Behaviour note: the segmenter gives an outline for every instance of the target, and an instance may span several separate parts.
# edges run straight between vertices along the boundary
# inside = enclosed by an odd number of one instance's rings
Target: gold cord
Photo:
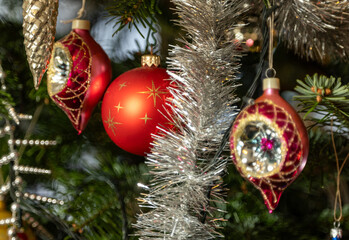
[[[348,153],[340,167],[339,166],[339,161],[337,152],[335,144],[334,136],[333,131],[333,119],[331,119],[331,133],[332,143],[335,155],[337,171],[337,175],[336,184],[337,185],[335,198],[334,209],[334,219],[336,222],[340,222],[342,218],[343,214],[342,213],[342,202],[340,190],[340,176],[345,164],[349,158],[349,153]],[[337,216],[337,203],[339,206],[339,216]]]
[[[274,11],[272,11],[270,16],[269,19],[269,35],[268,58],[269,66],[265,73],[266,77],[269,78],[273,78],[276,76],[276,72],[274,68],[273,67],[273,42],[274,24]],[[271,6],[269,2],[269,4],[268,8],[270,9],[272,8],[272,4]],[[270,77],[268,73],[270,73],[272,74]],[[272,1],[273,6],[274,4],[274,1]]]

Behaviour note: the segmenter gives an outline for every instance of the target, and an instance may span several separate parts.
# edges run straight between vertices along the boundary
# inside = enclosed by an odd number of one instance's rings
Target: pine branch
[[[134,215],[137,208],[134,200],[138,192],[134,183],[140,181],[142,176],[141,172],[146,172],[141,169],[142,165],[136,166],[122,163],[109,151],[101,150],[101,153],[97,153],[96,161],[99,163],[99,167],[93,167],[85,166],[82,170],[80,177],[73,179],[62,179],[64,186],[69,188],[66,192],[71,200],[70,205],[65,210],[64,217],[69,220],[71,226],[75,233],[86,239],[91,240],[120,239],[127,240],[131,229],[129,224],[131,220],[127,219]]]
[[[103,239],[121,239],[122,233],[122,228],[120,225],[121,220],[119,216],[120,211],[118,205],[118,201],[113,190],[103,182],[89,181],[81,185],[80,187],[84,192],[77,191],[77,197],[74,198],[74,201],[68,209],[66,209],[66,213],[71,217],[71,225],[76,233],[80,233],[83,238],[92,240]]]
[[[335,120],[335,125],[339,131],[345,134],[349,132],[349,84],[343,85],[340,78],[337,79],[331,76],[330,78],[323,75],[319,76],[315,73],[313,77],[307,75],[304,81],[298,80],[297,81],[299,85],[294,89],[302,95],[295,96],[295,100],[300,101],[301,111],[305,113],[304,117],[314,122],[311,127],[318,125],[327,126],[331,126],[331,119]],[[310,113],[317,113],[317,116],[308,117]]]
[[[0,114],[10,117],[11,116],[8,116],[8,112],[7,109],[9,106],[13,106],[13,99],[11,95],[5,91],[1,90],[0,91]]]
[[[115,21],[114,28],[117,28],[113,35],[114,35],[122,29],[127,25],[130,29],[133,25],[142,37],[144,38],[138,26],[141,25],[145,28],[147,25],[152,31],[156,32],[156,29],[153,27],[152,22],[156,22],[155,15],[157,14],[161,14],[161,10],[158,7],[157,0],[124,0],[120,1],[118,0],[114,0],[112,4],[107,8],[108,14],[112,17],[110,21]]]

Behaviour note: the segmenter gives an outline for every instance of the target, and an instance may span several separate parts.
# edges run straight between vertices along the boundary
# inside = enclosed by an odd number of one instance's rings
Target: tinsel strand
[[[172,0],[180,17],[177,23],[187,32],[187,38],[178,40],[184,47],[174,46],[170,54],[169,63],[169,72],[174,85],[169,89],[173,97],[168,103],[172,110],[173,129],[164,129],[160,127],[161,133],[155,136],[151,153],[147,157],[147,164],[151,170],[152,180],[149,186],[143,186],[149,193],[144,195],[139,199],[141,207],[150,208],[149,212],[139,214],[136,226],[137,230],[136,235],[143,239],[213,239],[220,235],[216,231],[218,217],[217,213],[222,210],[211,207],[211,200],[223,203],[221,194],[222,176],[225,172],[228,158],[225,156],[214,158],[222,140],[223,135],[236,113],[235,104],[238,100],[234,94],[237,85],[235,75],[239,67],[240,51],[238,42],[234,41],[233,36],[234,24],[240,20],[246,8],[241,0],[229,1],[187,0],[188,1]],[[207,221],[202,221],[203,215],[207,215]]]
[[[294,49],[298,55],[304,56],[308,59],[317,60],[321,62],[325,61],[331,56],[347,61],[349,58],[349,43],[346,38],[349,34],[349,2],[346,0],[320,0],[310,0],[306,1],[300,0],[282,0],[276,2],[279,6],[276,16],[276,26],[281,40],[285,42],[288,47]]]

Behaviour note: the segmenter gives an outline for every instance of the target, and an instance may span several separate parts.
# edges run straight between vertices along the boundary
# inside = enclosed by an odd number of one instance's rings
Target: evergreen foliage
[[[46,194],[65,200],[67,204],[62,207],[41,206],[28,200],[22,207],[27,211],[31,211],[34,215],[57,239],[82,239],[95,240],[134,239],[132,224],[136,222],[135,215],[141,211],[136,202],[141,193],[136,183],[148,183],[147,169],[144,163],[144,158],[129,154],[115,146],[104,131],[100,115],[100,105],[96,108],[87,128],[81,135],[77,135],[66,116],[48,97],[45,78],[37,92],[33,88],[33,83],[24,50],[21,25],[0,20],[0,59],[7,76],[6,80],[7,92],[0,90],[0,113],[5,114],[4,101],[15,105],[18,112],[32,114],[39,108],[40,116],[31,137],[42,139],[56,139],[59,144],[55,147],[46,148],[41,146],[27,147],[21,157],[21,163],[51,169],[53,173],[52,177],[42,176],[24,176],[28,191]],[[243,179],[231,163],[224,180],[227,190],[226,204],[218,207],[226,211],[222,214],[226,220],[222,226],[221,232],[225,239],[268,239],[272,240],[295,239],[319,240],[329,238],[328,234],[333,222],[333,206],[336,168],[330,136],[322,126],[329,126],[332,116],[340,130],[335,137],[340,159],[349,151],[348,133],[349,125],[349,93],[348,78],[342,80],[315,75],[311,77],[307,76],[304,82],[298,81],[299,85],[296,89],[301,95],[297,98],[301,103],[302,109],[313,122],[312,128],[309,132],[310,140],[310,151],[308,163],[301,175],[284,193],[277,209],[273,214],[269,214],[258,191]],[[152,26],[151,21],[156,22],[155,15],[168,10],[171,6],[167,0],[158,4],[156,0],[140,0],[118,1],[109,1],[108,10],[112,16],[117,28],[116,32],[128,24]],[[343,211],[344,221],[342,227],[344,236],[349,236],[349,194],[348,189],[349,175],[348,166],[342,172],[342,193],[344,206]],[[166,50],[178,31],[169,21],[170,15],[161,15],[157,22],[161,25],[162,44],[161,49]],[[128,60],[122,63],[113,63],[113,69],[119,74],[139,65],[139,55],[135,54],[135,60]],[[241,74],[247,76],[256,63],[250,59],[258,59],[258,53],[249,53],[242,62],[251,62]],[[7,138],[0,138],[0,155],[6,154]],[[24,137],[28,126],[24,125],[16,129],[16,137]],[[7,180],[7,168],[1,168],[0,183]],[[341,64],[342,70],[336,74],[345,76],[349,68],[347,64]],[[240,91],[242,97],[248,87],[244,81]],[[326,94],[326,88],[331,89],[331,94]],[[323,114],[315,117],[310,112]],[[5,198],[9,204],[12,199]],[[324,68],[327,72],[333,70]],[[289,73],[292,66],[288,66]]]
[[[117,28],[114,34],[115,34],[125,27],[127,24],[130,29],[133,25],[138,30],[139,34],[144,37],[139,29],[138,25],[140,24],[144,27],[148,27],[147,26],[155,32],[157,31],[153,26],[153,22],[157,22],[155,18],[156,14],[161,14],[161,11],[158,6],[158,0],[123,0],[121,1],[117,0],[113,0],[111,4],[107,8],[108,13],[112,17],[110,21],[115,22],[114,27]]]
[[[299,85],[294,89],[303,95],[295,96],[295,99],[301,101],[301,112],[306,112],[304,119],[312,112],[318,114],[310,119],[314,122],[312,126],[319,124],[326,126],[331,126],[331,120],[335,121],[339,130],[348,137],[349,131],[349,84],[342,84],[341,77],[337,79],[331,76],[330,78],[323,75],[314,74],[311,78],[308,74],[304,81],[297,80]]]

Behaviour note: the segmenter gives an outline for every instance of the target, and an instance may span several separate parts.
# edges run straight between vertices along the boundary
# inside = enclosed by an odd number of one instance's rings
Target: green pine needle
[[[8,117],[11,117],[9,116],[8,115],[8,111],[6,109],[6,105],[9,104],[13,106],[14,104],[13,105],[13,100],[10,94],[2,90],[0,90],[0,114],[4,115]]]
[[[144,39],[144,37],[138,28],[140,23],[143,27],[147,27],[147,26],[156,32],[156,29],[153,27],[152,22],[156,22],[155,17],[156,14],[161,14],[161,10],[158,7],[158,1],[156,0],[113,0],[111,4],[107,9],[108,13],[112,17],[110,21],[116,20],[114,27],[118,27],[117,28],[113,35],[117,33],[127,25],[130,29],[133,25]]]
[[[295,96],[295,100],[300,101],[302,112],[305,112],[304,118],[316,122],[312,126],[319,124],[327,126],[331,126],[332,119],[336,123],[335,125],[341,129],[344,133],[348,133],[349,123],[349,84],[343,85],[340,78],[329,77],[329,78],[323,75],[314,74],[313,77],[307,75],[304,81],[297,80],[298,86],[294,89],[301,95]],[[311,112],[320,114],[320,117],[315,117],[307,118]]]

